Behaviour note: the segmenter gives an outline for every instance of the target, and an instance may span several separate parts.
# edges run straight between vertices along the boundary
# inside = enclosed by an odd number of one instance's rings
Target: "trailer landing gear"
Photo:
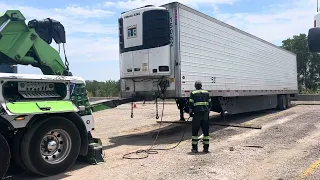
[[[221,121],[225,121],[225,119],[226,115],[224,110],[223,109],[220,113],[220,115]]]
[[[5,175],[8,169],[10,162],[11,155],[10,153],[10,149],[8,144],[5,138],[0,134],[0,179],[2,179]]]

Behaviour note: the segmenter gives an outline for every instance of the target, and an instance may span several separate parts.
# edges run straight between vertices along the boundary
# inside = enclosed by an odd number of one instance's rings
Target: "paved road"
[[[83,179],[93,179],[97,180],[104,179],[151,179],[155,180],[174,179],[194,179],[209,180],[240,179],[257,180],[272,179],[276,180],[297,179],[320,179],[320,105],[306,105],[296,106],[282,112],[274,111],[266,111],[227,117],[227,121],[244,125],[259,126],[263,129],[253,129],[217,126],[213,125],[209,129],[211,138],[210,147],[211,153],[194,155],[190,153],[191,140],[190,127],[187,128],[186,139],[175,149],[168,151],[161,151],[157,154],[151,154],[147,159],[133,160],[121,159],[125,153],[147,148],[151,145],[158,126],[155,122],[155,106],[151,104],[139,104],[134,111],[135,117],[130,120],[130,105],[122,105],[117,108],[95,113],[96,135],[100,137],[105,145],[104,149],[106,162],[102,165],[88,166],[78,162],[71,171],[57,176],[42,179]],[[169,148],[178,143],[185,125],[171,124],[164,127],[157,144],[162,148]],[[164,120],[178,120],[178,112],[175,105],[166,104]],[[7,179],[37,179],[38,177],[27,175],[16,175]],[[212,113],[212,121],[219,121],[218,115]]]

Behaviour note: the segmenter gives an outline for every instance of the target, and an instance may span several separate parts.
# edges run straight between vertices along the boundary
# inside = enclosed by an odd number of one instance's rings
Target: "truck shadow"
[[[20,179],[27,180],[53,180],[62,179],[72,176],[65,173],[63,173],[56,175],[48,177],[45,177],[33,174],[33,173],[26,172],[15,165],[13,164],[14,165],[10,166],[8,171],[6,175],[3,179],[4,180],[22,180]],[[85,163],[81,161],[76,161],[76,162],[72,167],[72,168],[67,171],[72,171],[84,168],[84,167],[88,166],[88,163]]]
[[[184,140],[187,140],[191,138],[191,122],[185,124],[181,124],[173,123],[169,124],[165,123],[162,124],[163,127],[157,128],[153,130],[141,133],[135,133],[119,136],[111,137],[109,142],[112,144],[103,146],[103,150],[108,150],[120,146],[124,145],[139,146],[150,146],[153,144],[154,140],[160,130],[156,144],[157,145],[166,145],[175,143],[179,142],[186,127],[186,129]],[[228,126],[213,125],[213,123],[227,124],[231,123],[235,124],[239,124],[247,122],[254,119],[279,112],[280,111],[274,110],[265,110],[253,112],[234,115],[230,115],[226,116],[226,120],[221,122],[220,115],[214,115],[210,117],[210,133],[226,128]],[[237,129],[233,128],[230,128],[225,131],[221,131],[221,133],[217,134],[211,138],[222,140],[238,133]],[[199,135],[203,133],[199,130]]]

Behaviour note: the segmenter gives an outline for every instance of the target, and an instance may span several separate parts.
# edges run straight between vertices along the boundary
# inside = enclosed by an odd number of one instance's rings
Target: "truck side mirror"
[[[310,52],[314,52],[316,53],[320,52],[320,29],[319,27],[315,27],[310,29],[309,28],[308,37],[308,44],[309,50]]]

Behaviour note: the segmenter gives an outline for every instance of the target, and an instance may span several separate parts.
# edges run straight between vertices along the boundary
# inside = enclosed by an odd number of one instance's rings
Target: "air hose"
[[[163,151],[175,149],[177,147],[178,147],[183,140],[185,135],[188,123],[187,123],[191,117],[188,118],[186,123],[185,126],[184,131],[181,138],[178,143],[174,146],[170,148],[156,148],[158,149],[153,148],[158,139],[161,129],[163,120],[164,108],[165,101],[163,96],[162,101],[163,99],[162,106],[163,104],[162,110],[160,124],[158,128],[157,134],[154,140],[152,145],[147,149],[141,149],[134,152],[131,152],[124,155],[123,156],[124,159],[144,159],[148,157],[150,153],[151,154],[158,154],[158,151],[164,150]],[[144,156],[140,157],[128,157],[133,154],[137,154],[135,155],[144,154],[145,154]],[[164,94],[164,91],[162,91],[162,94]]]

